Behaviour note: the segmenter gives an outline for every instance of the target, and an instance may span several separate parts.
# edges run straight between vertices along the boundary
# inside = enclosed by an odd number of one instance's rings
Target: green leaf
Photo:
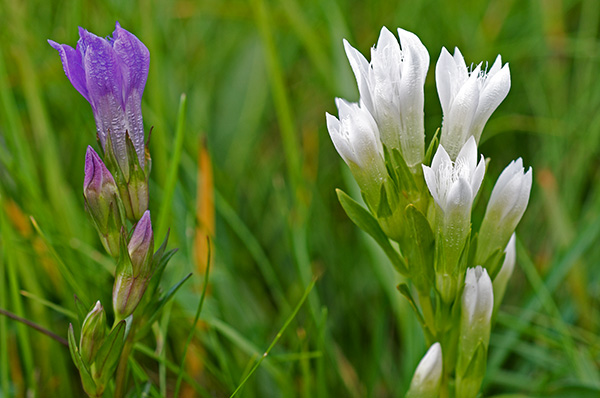
[[[405,261],[402,257],[392,246],[388,238],[379,225],[376,219],[365,209],[347,194],[338,188],[336,192],[341,205],[350,219],[360,228],[371,236],[379,245],[384,251],[398,272],[407,276],[408,272]]]
[[[426,325],[423,315],[421,311],[418,307],[410,291],[410,289],[406,283],[402,283],[397,286],[398,290],[409,302],[422,326],[425,327]]]
[[[173,286],[158,300],[150,305],[145,306],[144,311],[144,317],[147,317],[148,319],[144,324],[144,326],[136,331],[136,337],[140,337],[145,335],[150,329],[152,325],[160,314],[162,309],[173,297],[179,289],[192,275],[192,273],[189,273],[181,280]],[[165,255],[166,257],[170,252]]]
[[[98,351],[92,370],[96,379],[100,381],[105,385],[112,376],[114,372],[122,351],[125,340],[127,325],[127,320],[121,320],[111,331]]]
[[[433,259],[434,261],[435,243],[434,235],[426,218],[413,204],[407,206],[405,212],[407,236],[403,243],[402,248],[407,260],[410,275],[414,282],[417,289],[421,292],[429,292],[434,283],[434,277],[435,273]]]

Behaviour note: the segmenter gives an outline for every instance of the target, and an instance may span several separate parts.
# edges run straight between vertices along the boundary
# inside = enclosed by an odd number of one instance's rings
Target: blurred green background
[[[442,46],[460,48],[468,63],[494,60],[499,52],[511,68],[512,90],[485,128],[479,151],[491,159],[473,221],[478,225],[497,175],[517,156],[534,168],[534,184],[529,207],[519,227],[518,264],[492,335],[484,396],[596,397],[600,395],[599,283],[600,237],[600,43],[599,38],[600,2],[593,0],[420,1],[276,0],[226,1],[0,1],[0,306],[65,337],[72,310],[74,292],[91,302],[99,298],[109,308],[112,281],[110,260],[101,253],[98,238],[84,211],[82,192],[84,154],[87,144],[96,146],[91,108],[65,78],[58,55],[45,40],[76,45],[78,25],[103,37],[113,33],[115,20],[140,38],[151,51],[151,67],[142,107],[147,132],[154,125],[150,143],[152,159],[151,206],[158,241],[170,226],[170,247],[180,248],[165,274],[165,289],[192,271],[193,275],[154,327],[152,337],[138,344],[134,359],[138,367],[134,379],[138,386],[150,385],[149,396],[172,395],[184,344],[200,297],[206,254],[206,234],[214,234],[209,294],[185,364],[185,388],[181,396],[229,397],[277,334],[313,278],[318,278],[310,296],[273,350],[239,394],[244,397],[402,397],[426,348],[413,313],[395,287],[400,279],[373,242],[348,220],[336,199],[335,187],[359,196],[351,176],[332,145],[325,126],[325,111],[335,114],[334,97],[358,100],[357,87],[342,48],[343,37],[368,57],[382,26],[415,31],[430,52],[431,64],[425,88],[427,142],[442,122],[433,71]],[[79,379],[66,347],[23,325],[0,316],[0,396],[82,397]],[[184,140],[178,148],[175,133],[180,94],[187,93]],[[178,178],[172,189],[167,183],[172,166]],[[32,216],[43,235],[33,227]]]

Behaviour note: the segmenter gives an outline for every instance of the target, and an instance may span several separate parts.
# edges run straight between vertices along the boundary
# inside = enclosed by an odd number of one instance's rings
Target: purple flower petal
[[[48,39],[48,43],[59,52],[63,66],[64,71],[71,83],[78,92],[91,103],[87,88],[85,72],[82,60],[81,52],[65,44],[60,44]]]

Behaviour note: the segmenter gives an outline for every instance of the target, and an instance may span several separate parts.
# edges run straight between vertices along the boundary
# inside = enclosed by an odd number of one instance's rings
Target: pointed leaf
[[[349,218],[360,228],[372,237],[384,251],[397,271],[403,275],[408,273],[405,261],[400,254],[392,246],[388,238],[383,231],[374,217],[351,197],[337,188],[336,192],[339,200]]]
[[[419,291],[425,293],[429,292],[434,283],[435,270],[434,269],[434,254],[435,250],[434,245],[435,242],[433,233],[429,224],[425,216],[413,205],[407,205],[405,212],[406,224],[408,233],[406,238],[403,242],[402,248],[407,260],[409,267],[409,273]]]
[[[95,378],[104,382],[107,382],[113,374],[121,354],[125,340],[125,334],[127,326],[127,320],[122,320],[113,328],[98,351],[94,364],[93,371]]]

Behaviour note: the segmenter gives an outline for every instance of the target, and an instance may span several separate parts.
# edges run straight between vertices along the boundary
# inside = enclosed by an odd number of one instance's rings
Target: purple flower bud
[[[135,149],[140,166],[144,168],[145,157],[143,121],[141,111],[141,100],[147,78],[149,66],[149,52],[145,45],[134,35],[122,28],[117,21],[113,37],[101,38],[79,27],[80,38],[75,49],[67,45],[48,40],[49,44],[59,52],[65,73],[74,87],[92,106],[96,123],[98,136],[105,153],[113,153],[117,163],[124,175],[125,179],[129,180],[129,162],[126,142],[128,134]],[[107,148],[107,138],[110,134],[111,148]]]
[[[145,212],[135,227],[135,228],[127,246],[126,253],[122,253],[118,263],[115,278],[115,283],[113,289],[113,305],[117,319],[123,319],[130,315],[140,303],[154,271],[153,262],[153,253],[154,247],[153,234],[149,210]]]
[[[83,322],[80,343],[80,350],[82,359],[84,363],[89,365],[93,362],[96,355],[103,342],[106,332],[107,326],[105,312],[99,300],[96,305],[88,314]]]
[[[132,262],[134,277],[141,273],[146,275],[149,271],[149,264],[152,258],[154,245],[153,237],[153,233],[150,216],[150,211],[146,210],[136,226],[128,244],[128,251]]]
[[[102,242],[106,250],[114,257],[119,256],[119,243],[122,220],[117,186],[113,177],[99,156],[92,147],[88,146],[85,163],[85,176],[84,180],[83,191],[86,202],[86,207],[91,216],[98,231]]]

